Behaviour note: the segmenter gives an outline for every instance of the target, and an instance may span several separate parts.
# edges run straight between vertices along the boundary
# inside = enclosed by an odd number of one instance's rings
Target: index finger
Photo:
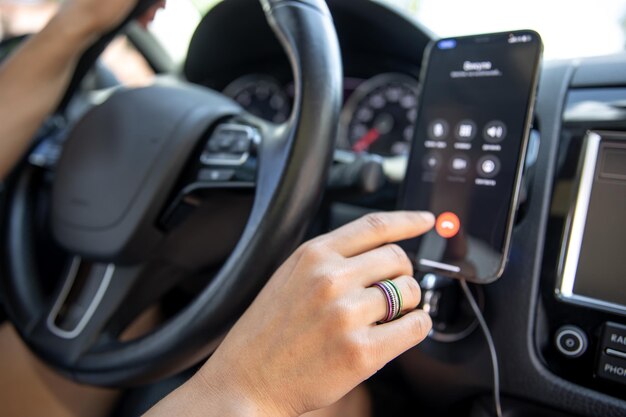
[[[344,257],[352,257],[376,248],[385,244],[413,238],[427,232],[433,227],[435,219],[432,213],[412,211],[398,211],[394,212],[386,212],[372,213],[339,228],[329,234],[329,245]]]

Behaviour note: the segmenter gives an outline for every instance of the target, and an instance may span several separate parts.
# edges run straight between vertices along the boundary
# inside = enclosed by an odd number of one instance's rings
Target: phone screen
[[[493,281],[501,275],[506,261],[530,126],[542,46],[539,35],[531,30],[445,39],[431,43],[427,53],[420,91],[421,95],[414,137],[401,198],[401,208],[432,211],[437,218],[435,228],[424,236],[402,244],[411,256],[418,270],[437,273],[481,283]]]

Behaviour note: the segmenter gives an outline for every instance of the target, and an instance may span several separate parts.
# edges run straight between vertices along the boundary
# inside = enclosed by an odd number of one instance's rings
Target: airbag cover
[[[64,146],[53,189],[53,230],[56,238],[64,246],[75,253],[94,258],[105,258],[109,261],[138,260],[136,255],[147,251],[161,239],[161,231],[155,227],[156,218],[188,158],[209,127],[218,119],[239,113],[241,108],[227,98],[206,89],[184,85],[177,86],[156,86],[119,92],[86,114],[73,130]]]

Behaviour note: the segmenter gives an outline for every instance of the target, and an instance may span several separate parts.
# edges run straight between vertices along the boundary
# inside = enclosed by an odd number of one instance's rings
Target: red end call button
[[[451,212],[444,212],[438,216],[435,227],[438,234],[442,237],[447,239],[455,236],[459,232],[460,226],[460,221],[457,215]]]

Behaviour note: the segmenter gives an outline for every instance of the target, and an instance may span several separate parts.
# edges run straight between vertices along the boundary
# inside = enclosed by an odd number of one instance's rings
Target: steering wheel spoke
[[[71,262],[55,296],[49,308],[43,314],[28,335],[34,348],[39,351],[45,349],[47,355],[52,355],[68,367],[76,362],[86,352],[107,339],[104,335],[112,319],[123,303],[129,301],[126,299],[140,275],[141,267],[122,267],[110,264],[87,262],[78,257],[74,257]]]
[[[72,261],[61,289],[46,320],[46,326],[50,332],[63,339],[74,339],[80,336],[89,324],[93,327],[93,315],[99,308],[106,293],[110,291],[110,286],[115,274],[115,264],[91,264],[82,261],[80,257],[75,257]]]

